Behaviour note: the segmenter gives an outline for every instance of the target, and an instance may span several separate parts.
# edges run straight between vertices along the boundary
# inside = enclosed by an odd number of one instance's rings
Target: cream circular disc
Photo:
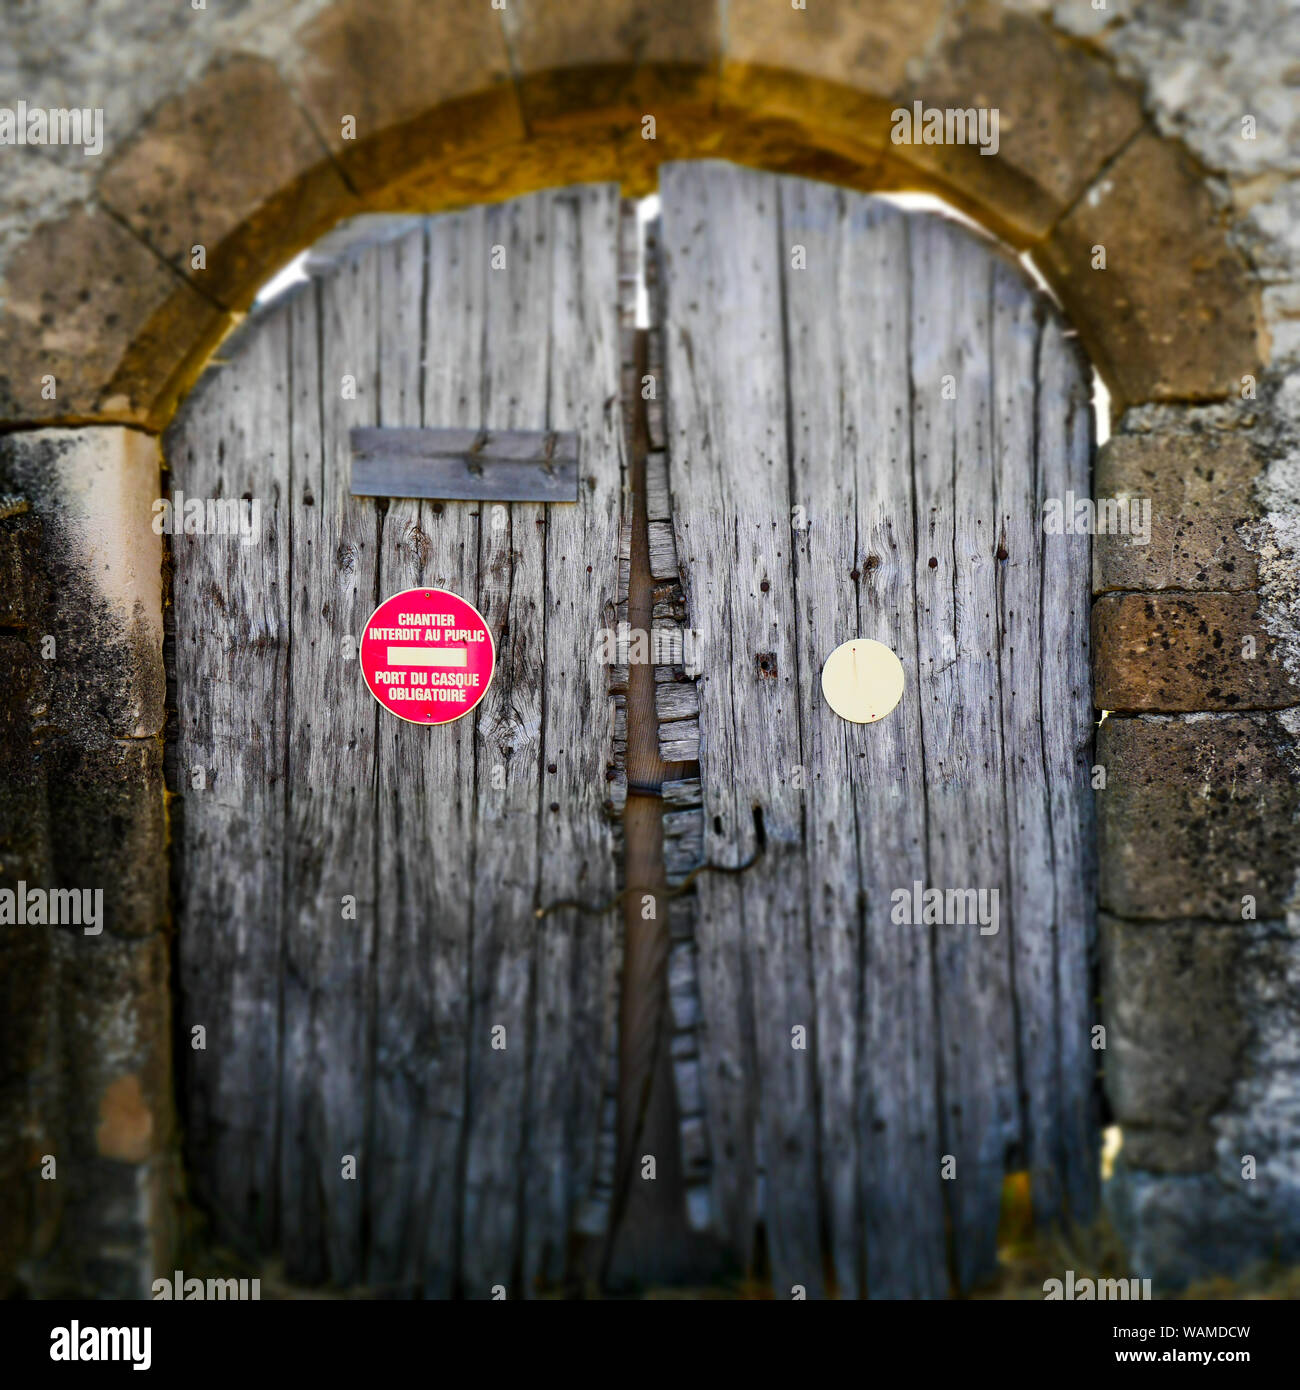
[[[888,714],[899,704],[904,688],[904,671],[900,661],[890,648],[876,640],[860,638],[843,643],[831,653],[822,670],[822,692],[833,710],[844,719],[859,723],[875,722]]]

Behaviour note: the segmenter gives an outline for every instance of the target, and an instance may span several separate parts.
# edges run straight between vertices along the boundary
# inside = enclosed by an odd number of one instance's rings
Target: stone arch
[[[1145,123],[1136,90],[1103,57],[1036,18],[976,4],[947,17],[937,0],[797,9],[751,0],[730,5],[566,4],[529,0],[504,9],[395,3],[377,25],[361,0],[340,0],[323,8],[280,46],[279,61],[248,50],[221,51],[111,149],[89,195],[40,225],[10,259],[4,336],[11,361],[43,361],[62,383],[56,401],[42,400],[38,379],[0,381],[0,407],[12,424],[120,421],[159,430],[200,365],[269,273],[339,220],[360,211],[434,211],[568,182],[615,179],[634,192],[652,187],[658,162],[716,156],[870,189],[920,189],[939,193],[1039,261],[1118,402],[1214,400],[1234,393],[1259,360],[1258,294],[1193,157]],[[927,106],[996,107],[1001,114],[998,150],[892,142],[891,112],[919,101]],[[643,117],[654,116],[654,139],[643,138]]]

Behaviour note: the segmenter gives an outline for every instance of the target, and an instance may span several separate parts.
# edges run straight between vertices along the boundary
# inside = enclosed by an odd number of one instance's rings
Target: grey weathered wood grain
[[[479,608],[496,641],[497,674],[478,711],[475,898],[470,1056],[470,1107],[467,1120],[463,1253],[466,1293],[487,1299],[494,1284],[511,1285],[514,1254],[522,1243],[519,1156],[529,1148],[526,1121],[532,1051],[537,892],[542,776],[542,667],[545,626],[545,511],[538,503],[485,507],[479,547]],[[487,272],[482,422],[496,430],[529,427],[546,417],[552,258],[549,199],[537,196],[488,209],[483,261],[494,244],[505,247],[506,268]]]
[[[1047,1222],[1061,1212],[1059,1054],[1053,1043],[1058,1009],[1055,987],[1055,874],[1049,806],[1050,789],[1044,777],[1044,743],[1049,735],[1037,695],[1042,671],[1040,590],[1047,542],[1041,531],[1043,471],[1039,457],[1039,419],[1025,401],[1025,382],[1037,382],[1043,323],[1038,301],[1024,292],[1020,278],[1010,266],[995,264],[990,298],[992,359],[991,396],[995,556],[1005,556],[996,564],[1000,716],[1006,751],[1006,829],[1010,858],[1020,869],[1010,876],[1004,901],[1016,983],[1025,1164],[1031,1175],[1033,1212]],[[1064,404],[1057,397],[1046,404],[1053,418]],[[1044,437],[1043,448],[1053,449],[1057,441]]]
[[[545,511],[545,640],[536,681],[542,686],[542,805],[539,835],[539,891],[544,904],[566,898],[604,902],[616,889],[613,847],[605,807],[614,729],[606,670],[594,656],[594,635],[606,622],[606,606],[619,589],[621,509],[625,476],[622,421],[619,408],[618,253],[621,204],[615,187],[598,185],[551,196],[550,394],[547,425],[573,434],[583,462],[579,506]],[[577,1209],[595,1185],[607,1041],[616,1030],[617,976],[621,938],[616,914],[592,915],[569,909],[548,914],[538,928],[526,1183],[524,1281],[560,1279],[568,1267],[568,1244]]]
[[[853,754],[858,851],[864,880],[862,1048],[854,1062],[860,1078],[856,1111],[867,1292],[880,1297],[938,1297],[947,1292],[944,1192],[938,1169],[938,1066],[931,930],[921,925],[901,926],[892,920],[891,892],[926,878],[927,767],[923,751],[924,709],[916,673],[919,615],[914,583],[917,526],[911,496],[912,448],[911,362],[908,342],[911,290],[907,273],[910,220],[871,200],[845,197],[841,321],[844,327],[842,448],[856,460],[857,547],[850,575],[856,569],[858,630],[887,644],[898,655],[908,677],[897,717],[846,731]],[[835,718],[813,691],[820,719]]]
[[[1087,631],[1090,549],[1088,536],[1049,538],[1063,553],[1054,555],[1043,536],[1039,703],[1045,729],[1044,774],[1049,790],[1056,959],[1058,1090],[1060,1109],[1060,1184],[1064,1214],[1084,1226],[1095,1218],[1099,1197],[1097,1063],[1090,1034],[1096,1019],[1093,992],[1080,987],[1090,976],[1095,939],[1096,845],[1090,774],[1093,761],[1094,729]],[[1081,495],[1090,476],[1094,445],[1088,369],[1078,344],[1052,316],[1043,329],[1038,372],[1038,449],[1039,489],[1041,496]]]
[[[928,886],[997,891],[1005,902],[1008,864],[997,665],[995,526],[992,491],[989,332],[989,254],[954,223],[922,218],[911,228],[913,437],[913,469],[917,514],[918,679],[921,693],[928,819]],[[951,1205],[957,1279],[963,1290],[994,1269],[1002,1180],[1009,1156],[1022,1139],[1008,930],[986,936],[950,925],[934,931],[942,1075],[943,1143],[956,1162],[956,1177],[944,1187]],[[954,397],[944,398],[945,377]]]
[[[702,804],[700,783],[698,778],[666,779],[661,788],[666,808],[686,809]]]
[[[303,349],[304,401],[295,401],[293,493],[296,501],[293,538],[287,824],[285,843],[286,918],[283,966],[285,1037],[282,1084],[281,1186],[288,1199],[283,1244],[295,1277],[331,1277],[346,1286],[364,1277],[363,1227],[369,1094],[371,1081],[370,1044],[377,898],[375,744],[378,706],[345,653],[377,603],[379,519],[374,502],[350,496],[350,429],[378,422],[378,272],[373,257],[360,253],[342,263],[336,275],[316,282],[319,320],[295,326],[294,345]],[[342,1166],[346,1155],[355,1157],[357,1178],[345,1179]],[[355,381],[355,399],[344,397],[344,378]]]
[[[666,435],[664,325],[666,321],[664,287],[661,269],[662,219],[656,219],[646,225],[644,256],[644,265],[651,324],[647,337],[647,372],[653,384],[653,392],[646,400],[647,428],[651,450],[660,451],[664,450]]]
[[[842,197],[830,187],[796,183],[773,186],[781,247],[804,246],[808,269],[788,274],[784,288],[787,340],[784,350],[791,403],[791,507],[803,509],[786,520],[794,557],[786,583],[795,595],[800,670],[810,673],[800,683],[806,777],[810,938],[816,982],[816,1015],[810,1028],[821,1093],[822,1183],[836,1272],[846,1297],[859,1294],[857,1089],[862,1081],[854,1063],[859,1049],[862,938],[857,899],[860,870],[854,851],[852,733],[818,699],[817,677],[826,654],[856,625],[855,590],[848,573],[854,568],[856,478],[852,442],[846,449],[840,426],[841,374],[839,354],[856,349],[858,334],[871,342],[876,336],[866,324],[854,327],[853,343],[840,346],[844,326],[834,310],[841,286]],[[876,388],[888,400],[888,377]]]
[[[378,855],[378,922],[372,1158],[370,1276],[374,1282],[444,1298],[455,1290],[460,1191],[458,1157],[466,1094],[473,846],[474,720],[472,716],[431,731],[381,718],[377,745]],[[378,264],[381,319],[393,326],[380,340],[380,421],[470,423],[476,416],[482,367],[483,276],[465,273],[476,262],[485,231],[482,212],[472,211],[440,218],[375,253]],[[383,515],[378,589],[385,595],[425,584],[476,597],[478,519],[471,508],[393,498]]]
[[[281,853],[285,821],[284,776],[290,646],[288,601],[292,501],[289,491],[288,313],[283,309],[268,318],[244,355],[201,383],[165,440],[171,487],[196,498],[253,496],[262,506],[262,528],[256,544],[207,535],[174,535],[179,793],[182,803],[177,912],[179,983],[188,1027],[205,1027],[206,1049],[179,1048],[178,1061],[188,1101],[187,1154],[197,1197],[212,1209],[217,1237],[241,1247],[273,1239],[276,1226],[276,1151],[284,881]],[[202,770],[205,785],[193,786],[194,769]]]
[[[991,1269],[1004,1171],[1046,1161],[1040,1191],[1074,1187],[1070,1205],[1086,1211],[1095,1159],[1088,1119],[1092,1080],[1086,1055],[1089,828],[1080,762],[1090,714],[1081,653],[1087,578],[1076,557],[1055,563],[1035,545],[1042,485],[1034,442],[1053,460],[1055,489],[1087,489],[1087,386],[1075,360],[1056,350],[1050,387],[1040,372],[1039,325],[1054,316],[1019,274],[962,229],[831,188],[712,166],[667,166],[664,178],[669,481],[689,623],[708,634],[698,713],[707,857],[735,863],[749,846],[744,811],[762,804],[768,852],[736,882],[699,880],[698,964],[703,1100],[723,1237],[745,1258],[750,1175],[762,1171],[776,1285],[820,1256],[820,1223],[841,1293],[939,1297],[948,1289],[947,1225],[958,1284],[968,1287]],[[875,726],[846,725],[823,702],[819,668],[836,645],[858,634],[886,642],[901,658],[908,680],[899,710]],[[913,884],[1000,892],[1000,930],[895,922],[892,894]],[[772,1047],[763,1025],[783,1009],[813,1016],[808,1053],[815,1089]],[[1033,862],[1061,819],[1070,830],[1049,866]],[[815,1173],[795,1191],[790,1155],[815,1154]],[[802,799],[782,793],[787,758],[801,767]],[[791,1122],[774,1124],[764,1112],[765,1095],[785,1098]],[[1015,554],[998,559],[998,527],[1010,514]],[[789,713],[763,701],[789,684]],[[717,927],[728,915],[746,923],[742,939]],[[942,1154],[956,1157],[956,1180],[940,1181]],[[789,268],[793,245],[804,246],[806,270]]]
[[[663,818],[664,859],[666,875],[670,886],[678,883],[704,862],[704,816],[702,808],[694,807],[689,809],[665,811]]]
[[[354,428],[351,433],[353,451],[352,492],[361,496],[495,501],[572,502],[578,499],[579,458],[577,436],[571,432],[445,428]]]
[[[699,702],[698,693],[693,682],[672,683],[659,684],[656,689],[656,712],[661,724],[679,720],[692,719],[697,718],[699,711]]]
[[[792,1047],[793,1029],[813,1027],[799,802],[794,769],[803,763],[789,537],[790,504],[781,286],[790,252],[779,243],[775,181],[724,165],[669,165],[662,176],[669,460],[676,538],[690,625],[704,632],[700,708],[713,714],[699,744],[708,861],[736,866],[753,856],[766,832],[765,871],[758,879],[707,874],[697,880],[701,1003],[707,1022],[701,1052],[714,1151],[729,1158],[715,1168],[713,1195],[725,1238],[747,1263],[752,1248],[759,1169],[765,1169],[769,1205],[763,1214],[775,1286],[785,1294],[796,1283],[815,1295],[823,1288],[816,1125],[809,1125],[816,1082],[812,1052]]]
[[[647,515],[649,522],[669,522],[671,518],[671,506],[668,481],[667,455],[662,452],[652,452],[646,458],[646,495]]]
[[[700,758],[700,725],[696,719],[684,719],[676,722],[662,725],[659,732],[660,757],[666,762],[693,762]]]
[[[648,525],[651,575],[656,579],[675,579],[679,574],[671,524],[652,521]]]
[[[923,805],[917,684],[909,681],[900,712],[877,725],[860,728],[839,719],[821,697],[819,675],[827,654],[851,635],[880,639],[915,670],[908,438],[907,280],[896,269],[906,254],[906,219],[887,205],[792,181],[781,186],[783,241],[806,246],[808,269],[788,280],[789,369],[794,429],[794,504],[802,508],[793,531],[803,666],[807,672],[803,718],[807,746],[809,914],[817,989],[816,1054],[819,1066],[824,1179],[834,1266],[842,1294],[861,1295],[864,1283],[880,1296],[916,1296],[943,1292],[943,1207],[935,1157],[934,1078],[928,932],[891,923],[889,891],[922,876]]]

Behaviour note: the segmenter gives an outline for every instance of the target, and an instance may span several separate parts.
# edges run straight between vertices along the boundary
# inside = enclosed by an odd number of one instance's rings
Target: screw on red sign
[[[484,619],[472,605],[449,591],[437,589],[409,589],[386,599],[370,617],[361,640],[361,668],[370,691],[387,711],[409,722],[426,725],[450,723],[470,712],[485,695],[494,673],[495,647]]]

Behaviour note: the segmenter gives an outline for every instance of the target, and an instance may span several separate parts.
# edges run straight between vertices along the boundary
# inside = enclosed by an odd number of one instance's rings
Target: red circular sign
[[[400,592],[381,603],[367,623],[361,642],[361,665],[369,690],[387,711],[411,723],[430,725],[452,722],[470,712],[485,695],[494,673],[495,645],[484,619],[472,605],[448,590],[417,588]]]

